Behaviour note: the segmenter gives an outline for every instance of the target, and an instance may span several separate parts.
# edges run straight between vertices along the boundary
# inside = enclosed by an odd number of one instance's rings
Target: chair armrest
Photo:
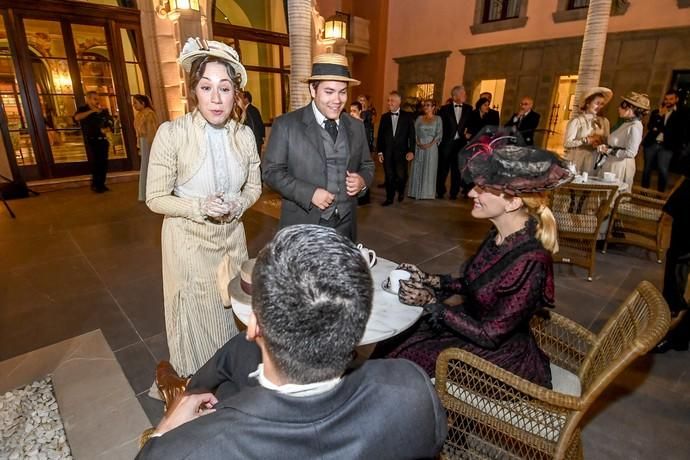
[[[635,195],[651,199],[660,200],[664,202],[666,201],[668,197],[667,193],[657,191],[652,189],[641,187],[642,186],[633,185],[631,192]]]
[[[461,388],[502,403],[529,403],[535,400],[555,409],[561,409],[560,412],[583,409],[580,398],[556,392],[521,378],[467,351],[457,348],[450,348],[443,351],[437,358],[435,386],[438,394],[445,406],[453,397],[448,391],[449,383],[454,384]]]

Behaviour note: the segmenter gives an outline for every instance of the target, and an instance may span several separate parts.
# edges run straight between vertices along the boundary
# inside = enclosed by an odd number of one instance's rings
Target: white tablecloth
[[[397,295],[391,294],[382,289],[382,284],[389,274],[398,265],[393,262],[379,257],[377,264],[371,270],[375,289],[374,294],[372,312],[366,327],[364,335],[359,345],[373,344],[394,336],[404,331],[414,324],[421,315],[424,310],[420,307],[405,305],[399,302]],[[237,318],[245,324],[248,322],[251,306],[240,302],[235,297],[231,298],[233,311]]]

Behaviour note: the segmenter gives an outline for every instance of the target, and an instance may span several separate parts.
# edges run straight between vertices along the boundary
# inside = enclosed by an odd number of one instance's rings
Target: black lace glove
[[[418,281],[411,280],[401,280],[398,295],[400,302],[409,305],[423,306],[427,304],[436,302],[435,294],[433,289]]]
[[[434,289],[440,289],[440,284],[441,276],[439,275],[429,274],[420,270],[416,265],[404,263],[397,266],[396,269],[404,270],[410,272],[411,276],[410,280],[413,281],[420,282],[425,285]]]

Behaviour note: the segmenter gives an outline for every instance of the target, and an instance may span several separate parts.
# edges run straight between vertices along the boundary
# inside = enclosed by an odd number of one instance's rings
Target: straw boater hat
[[[360,81],[352,78],[349,70],[347,58],[341,54],[333,53],[326,53],[315,57],[312,64],[312,75],[301,82],[308,83],[314,81],[341,81],[349,83],[352,86],[360,85]]]
[[[231,47],[221,42],[215,41],[209,41],[196,37],[198,38],[188,38],[180,54],[178,61],[185,71],[189,74],[193,62],[198,58],[204,56],[213,56],[224,60],[228,62],[240,77],[240,88],[245,88],[247,81],[247,75],[246,70],[240,61],[237,52]]]
[[[252,289],[252,274],[256,259],[250,259],[242,263],[239,274],[230,280],[228,284],[225,285],[229,296],[246,305],[251,305],[252,301],[251,299]]]
[[[469,182],[473,182],[480,187],[489,189],[512,196],[519,196],[526,193],[535,193],[554,189],[572,180],[574,176],[565,166],[556,153],[526,145],[521,136],[513,134],[509,129],[487,126],[476,135],[463,150],[462,155],[468,160],[463,173]]]
[[[628,92],[622,99],[632,105],[638,108],[645,110],[650,110],[650,102],[649,98],[647,94],[634,92]]]
[[[610,89],[605,87],[592,87],[583,94],[581,98],[581,104],[585,105],[584,104],[587,98],[595,94],[599,94],[603,95],[604,99],[604,104],[608,104],[612,98],[614,92]]]

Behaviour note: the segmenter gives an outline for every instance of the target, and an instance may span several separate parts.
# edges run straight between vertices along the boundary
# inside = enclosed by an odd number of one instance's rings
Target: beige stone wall
[[[452,86],[461,82],[465,69],[465,58],[458,50],[556,39],[566,37],[578,37],[584,33],[585,21],[579,20],[555,23],[553,16],[558,6],[558,0],[527,0],[526,14],[527,18],[525,26],[520,28],[473,35],[470,30],[475,18],[475,1],[451,2],[444,0],[426,0],[422,3],[417,0],[395,0],[388,13],[384,86],[388,88],[398,87],[398,64],[393,60],[397,58],[434,53],[450,49],[453,53],[448,57],[445,74],[444,94],[448,94]],[[632,0],[625,14],[611,17],[609,25],[610,33],[686,26],[690,24],[690,8],[679,8],[678,0]],[[464,11],[459,4],[466,5]]]

